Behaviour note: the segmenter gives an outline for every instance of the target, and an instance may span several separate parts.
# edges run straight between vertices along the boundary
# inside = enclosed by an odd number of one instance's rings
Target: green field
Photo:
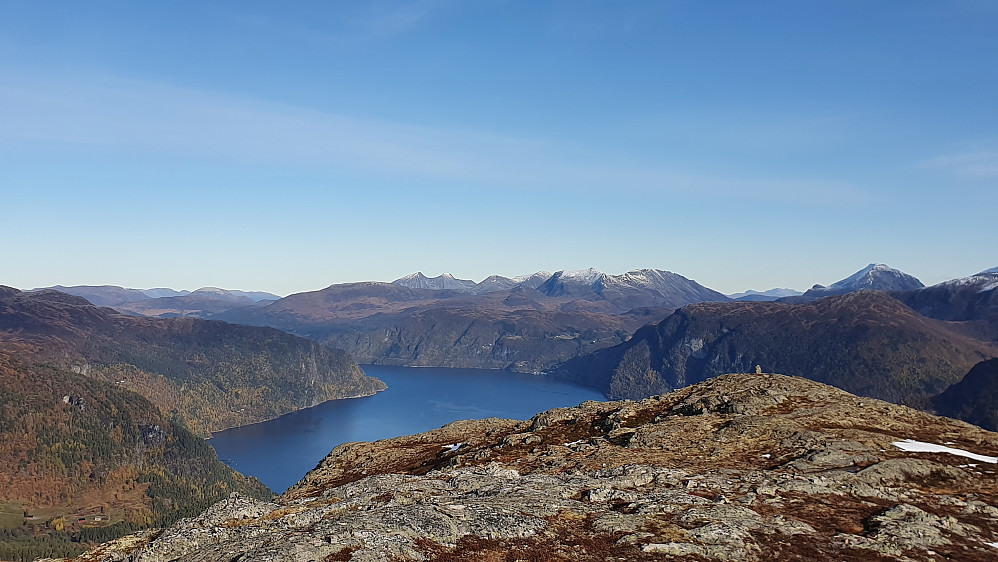
[[[23,505],[19,503],[7,502],[0,502],[0,528],[14,528],[19,527],[24,523],[23,510]]]

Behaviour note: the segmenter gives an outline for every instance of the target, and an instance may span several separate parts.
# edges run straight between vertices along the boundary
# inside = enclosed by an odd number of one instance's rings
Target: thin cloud
[[[542,190],[575,193],[604,192],[609,189],[641,197],[717,197],[732,200],[766,200],[789,204],[824,203],[848,207],[868,202],[868,194],[854,186],[805,178],[733,178],[669,168],[602,147],[580,147],[545,139],[517,137],[488,132],[429,127],[346,115],[295,106],[119,78],[26,80],[0,77],[0,142],[41,151],[78,146],[128,153],[136,151],[173,158],[202,158],[239,163],[248,162],[357,171],[400,177],[423,177],[468,189]]]
[[[327,11],[307,17],[290,18],[256,13],[234,12],[228,16],[230,21],[247,28],[254,34],[276,35],[285,40],[300,41],[319,48],[350,48],[361,44],[385,40],[416,30],[430,20],[433,14],[446,4],[440,0],[423,0],[403,3],[390,2],[382,2],[359,4],[331,3],[326,6]]]
[[[421,25],[441,3],[424,1],[408,3],[394,6],[390,9],[383,9],[377,6],[371,8],[367,14],[355,16],[351,20],[352,27],[358,32],[370,37],[377,38],[387,37],[407,32]]]
[[[934,158],[927,162],[928,166],[947,171],[958,177],[976,179],[987,179],[998,178],[998,151],[976,151],[960,154],[950,155]]]

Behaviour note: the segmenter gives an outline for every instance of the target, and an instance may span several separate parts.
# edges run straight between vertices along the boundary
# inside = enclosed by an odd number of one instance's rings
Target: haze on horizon
[[[612,274],[644,267],[671,270],[724,293],[832,283],[873,262],[890,264],[931,284],[998,266],[998,104],[998,4],[977,0],[947,2],[631,2],[470,3],[443,1],[269,4],[259,2],[79,3],[29,2],[0,5],[0,235],[6,241],[0,283],[24,288],[84,284],[187,289],[210,286],[288,294],[350,281],[391,280],[416,271],[468,278],[594,267]]]

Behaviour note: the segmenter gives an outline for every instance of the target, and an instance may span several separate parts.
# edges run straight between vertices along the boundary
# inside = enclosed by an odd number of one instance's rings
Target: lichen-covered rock
[[[998,435],[963,423],[847,393],[806,380],[775,375],[727,375],[674,393],[637,402],[596,402],[545,412],[526,422],[496,419],[458,422],[427,433],[369,443],[340,445],[296,486],[272,503],[235,496],[166,530],[104,545],[79,558],[88,562],[340,560],[632,560],[830,560],[927,559],[994,560],[998,538],[998,483],[996,466],[949,454],[904,452],[891,443],[911,438],[988,455],[998,454]]]

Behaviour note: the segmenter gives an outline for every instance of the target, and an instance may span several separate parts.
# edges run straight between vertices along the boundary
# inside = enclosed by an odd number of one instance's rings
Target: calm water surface
[[[373,396],[331,401],[266,422],[219,432],[209,441],[223,461],[244,474],[255,476],[276,492],[281,492],[298,481],[338,444],[354,441],[368,441],[428,431],[459,419],[478,419],[492,417],[528,419],[537,413],[555,407],[575,406],[586,400],[604,400],[603,395],[592,389],[536,376],[489,370],[364,366],[365,372],[384,381],[389,388]]]

